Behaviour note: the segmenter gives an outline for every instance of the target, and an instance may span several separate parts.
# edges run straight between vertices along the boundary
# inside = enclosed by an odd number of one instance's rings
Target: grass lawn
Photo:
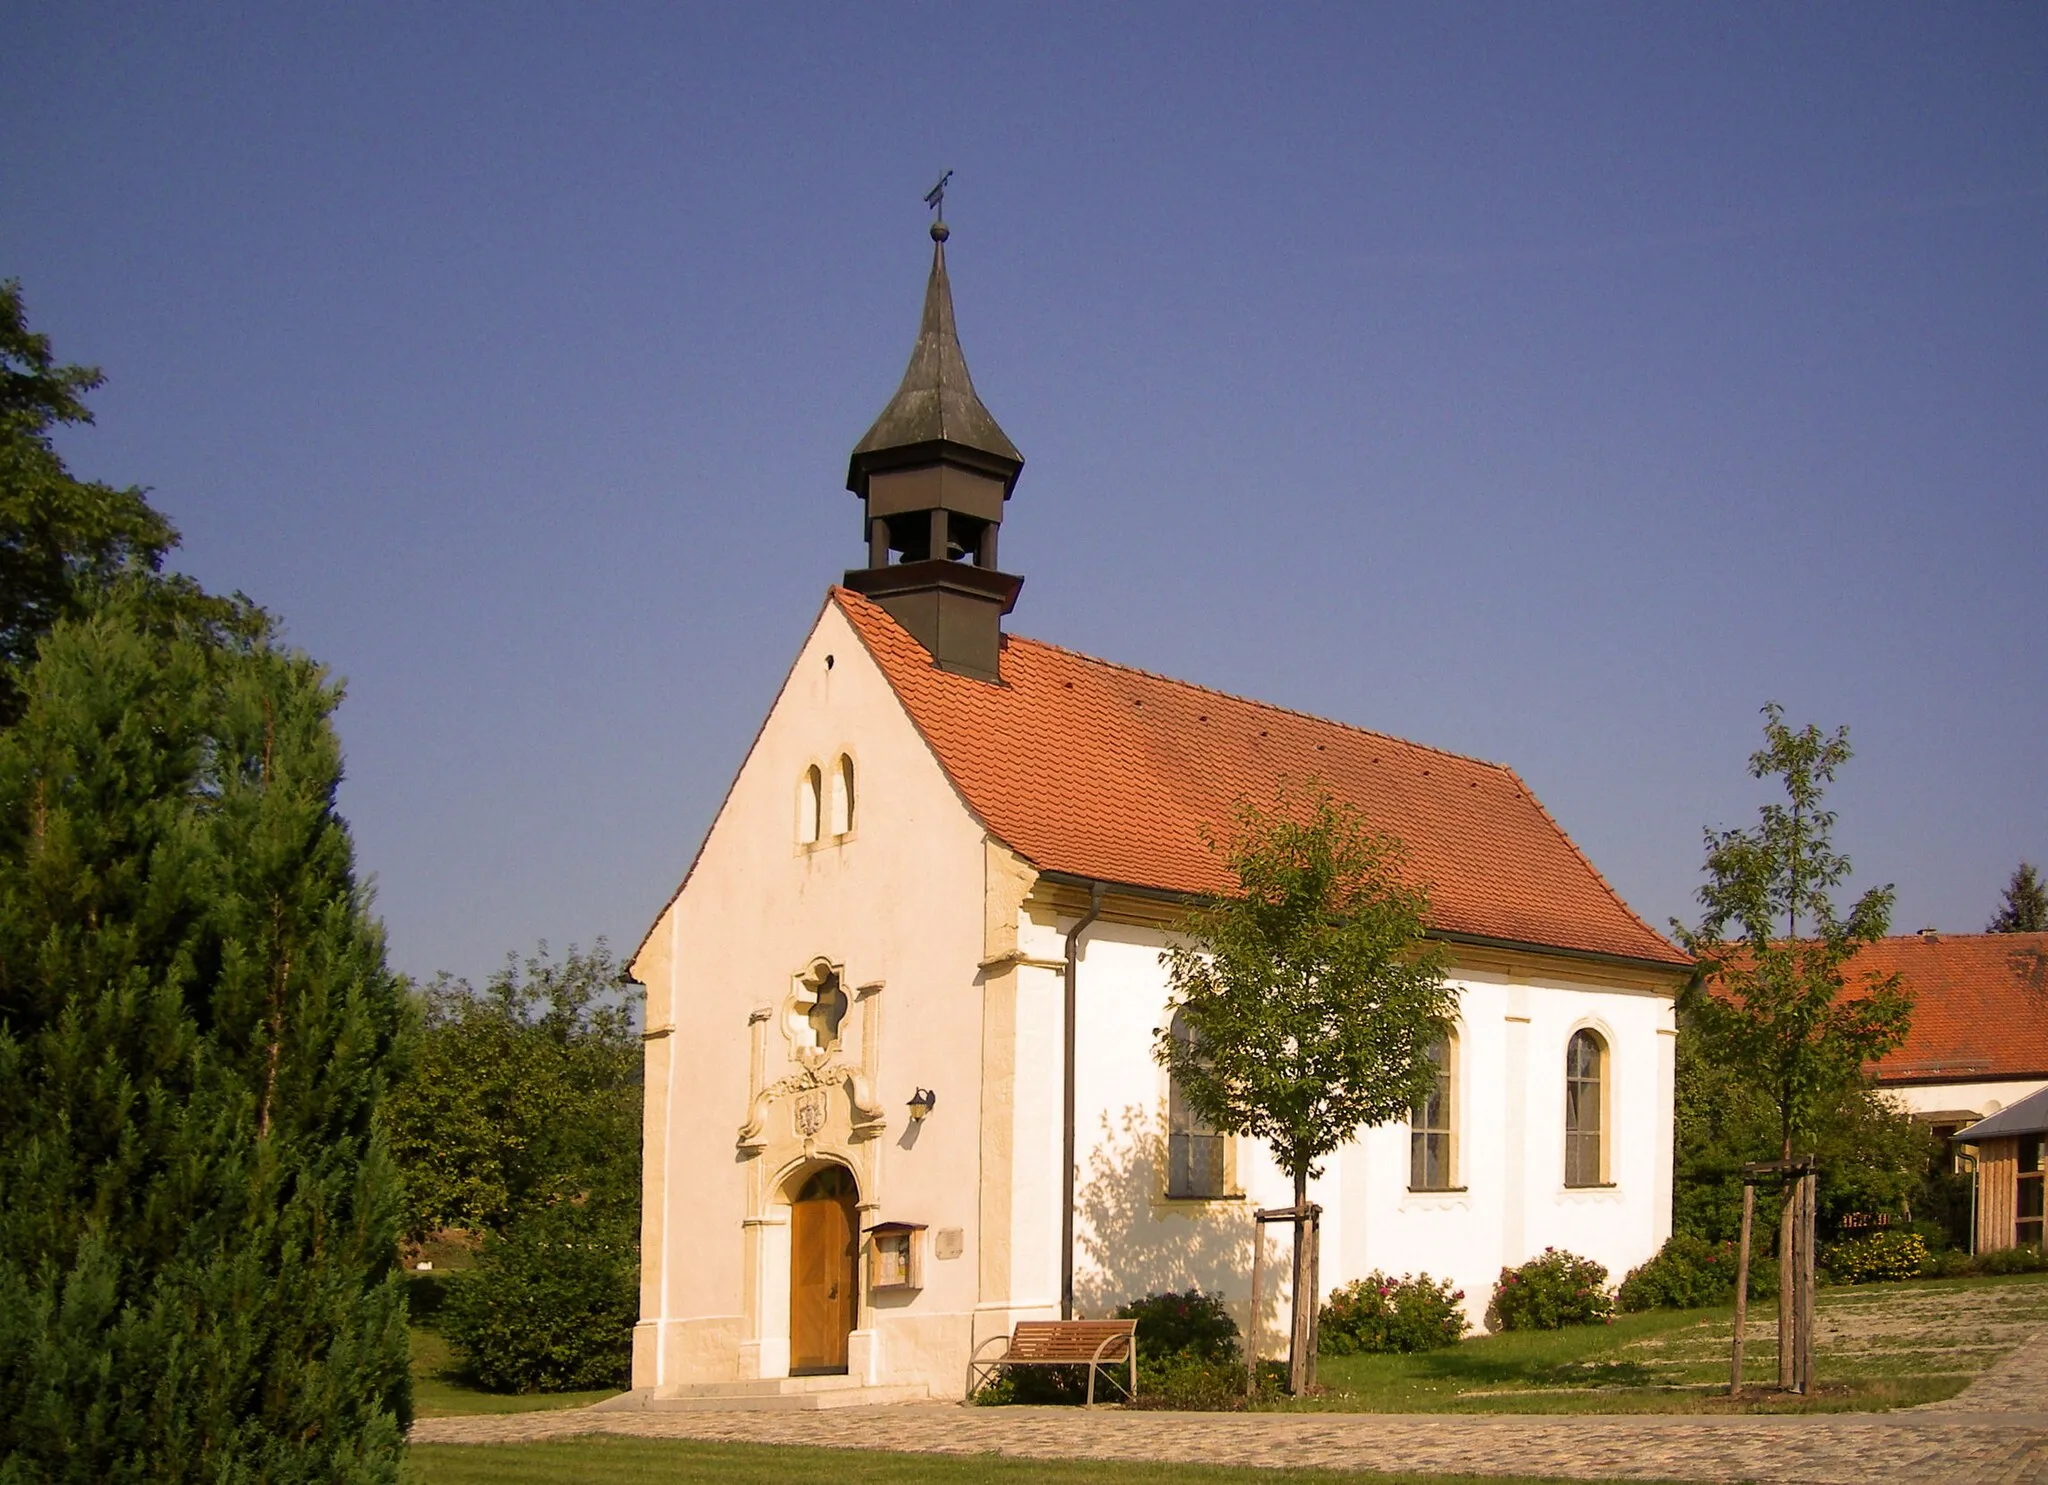
[[[2048,1275],[2027,1275],[1822,1288],[1817,1300],[1815,1395],[1805,1398],[1776,1395],[1776,1308],[1752,1306],[1745,1353],[1745,1380],[1762,1394],[1734,1401],[1726,1396],[1733,1308],[1623,1315],[1611,1325],[1480,1337],[1442,1351],[1415,1355],[1324,1358],[1319,1365],[1324,1395],[1278,1404],[1285,1409],[1405,1412],[1653,1412],[1877,1410],[1951,1397],[2048,1321]]]
[[[481,1390],[461,1376],[448,1342],[436,1331],[415,1325],[411,1331],[411,1356],[415,1413],[419,1418],[471,1414],[521,1412],[584,1406],[617,1394],[612,1390],[533,1394],[498,1394]]]
[[[408,1275],[408,1297],[412,1315],[410,1331],[412,1377],[415,1413],[420,1417],[522,1412],[583,1406],[616,1394],[614,1389],[543,1394],[502,1394],[485,1391],[465,1378],[450,1344],[438,1329],[438,1315],[452,1284],[461,1282],[461,1271],[443,1267],[432,1273]]]
[[[945,1456],[600,1437],[516,1445],[420,1445],[410,1449],[410,1463],[421,1485],[483,1485],[487,1482],[576,1482],[580,1485],[709,1485],[785,1485],[792,1479],[831,1479],[841,1485],[967,1485],[971,1482],[1045,1481],[1060,1485],[1100,1482],[1111,1485],[1417,1485],[1538,1485],[1538,1477],[1395,1474],[1209,1467],[1189,1465]]]

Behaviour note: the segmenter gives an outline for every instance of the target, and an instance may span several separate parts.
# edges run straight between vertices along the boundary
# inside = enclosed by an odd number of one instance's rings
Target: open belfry
[[[944,222],[937,222],[918,333],[900,386],[851,455],[846,485],[861,501],[866,562],[830,589],[697,855],[632,961],[647,994],[643,1265],[633,1384],[648,1406],[797,1407],[960,1395],[1020,1323],[1109,1316],[1126,1299],[1193,1286],[1226,1298],[1240,1327],[1276,1355],[1286,1291],[1270,1261],[1259,1315],[1250,1306],[1255,1211],[1291,1202],[1291,1183],[1263,1146],[1204,1127],[1152,1054],[1174,1014],[1162,953],[1188,903],[1232,885],[1204,836],[1223,831],[1239,798],[1271,799],[1282,779],[1313,779],[1407,845],[1407,869],[1430,889],[1430,934],[1448,949],[1459,1012],[1435,1051],[1437,1090],[1404,1122],[1362,1131],[1315,1179],[1325,1289],[1379,1269],[1454,1279],[1475,1319],[1495,1272],[1555,1245],[1624,1272],[1652,1255],[1670,1232],[1675,997],[1688,961],[1622,901],[1511,769],[1106,662],[1003,631],[1024,581],[1000,567],[998,534],[1025,460],[976,393],[956,329]]]

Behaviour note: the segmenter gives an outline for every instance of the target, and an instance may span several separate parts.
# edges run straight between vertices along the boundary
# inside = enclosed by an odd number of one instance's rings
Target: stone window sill
[[[1240,1191],[1207,1196],[1167,1194],[1155,1196],[1152,1203],[1154,1210],[1195,1209],[1242,1202],[1246,1200],[1245,1194]]]

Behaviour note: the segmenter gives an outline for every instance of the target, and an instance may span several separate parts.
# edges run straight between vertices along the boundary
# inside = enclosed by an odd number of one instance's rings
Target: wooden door
[[[848,1363],[848,1335],[854,1329],[858,1254],[858,1231],[854,1188],[850,1173],[837,1166],[825,1169],[806,1182],[791,1208],[791,1374],[845,1373]]]

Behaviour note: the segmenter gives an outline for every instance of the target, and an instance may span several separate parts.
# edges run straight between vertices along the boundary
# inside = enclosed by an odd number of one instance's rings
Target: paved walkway
[[[1910,1410],[1916,1413],[2037,1413],[2048,1409],[2048,1332],[2043,1332],[2015,1349],[2001,1363],[1983,1375],[1956,1397]]]
[[[2048,1485],[2048,1333],[2023,1346],[1954,1400],[1900,1412],[1820,1415],[1547,1415],[1186,1414],[1016,1407],[976,1408],[940,1403],[793,1413],[675,1413],[579,1410],[421,1420],[412,1431],[415,1442],[515,1442],[593,1434],[948,1454],[993,1454],[1029,1458],[1173,1461],[1263,1467],[1291,1466],[1484,1474],[1517,1473],[1596,1479],[1811,1482],[1815,1485],[1870,1485],[1877,1481],[1943,1482],[1947,1485]]]

